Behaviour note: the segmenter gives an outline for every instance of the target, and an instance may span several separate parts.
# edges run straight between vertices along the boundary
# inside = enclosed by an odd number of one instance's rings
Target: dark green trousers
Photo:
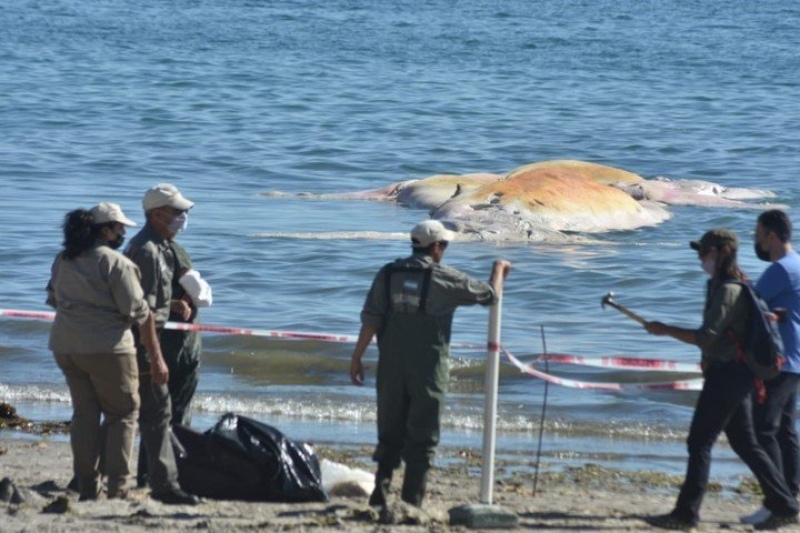
[[[404,461],[406,468],[403,490],[403,500],[419,506],[425,490],[425,483],[440,437],[440,418],[449,379],[449,363],[447,343],[450,331],[435,317],[419,314],[393,314],[382,328],[379,340],[379,358],[377,376],[378,444],[373,457],[378,464],[378,476],[385,478]]]

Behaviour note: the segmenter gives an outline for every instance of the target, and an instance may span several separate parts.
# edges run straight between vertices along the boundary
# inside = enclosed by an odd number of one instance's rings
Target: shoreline
[[[168,506],[149,499],[146,489],[134,489],[130,500],[110,500],[77,503],[77,494],[65,490],[71,475],[71,451],[68,443],[30,435],[23,439],[14,438],[8,430],[0,430],[0,478],[9,478],[25,501],[19,504],[0,501],[3,517],[0,521],[0,532],[44,531],[116,531],[136,533],[184,530],[247,531],[254,529],[375,532],[399,527],[408,532],[464,531],[466,526],[450,526],[448,511],[457,506],[480,503],[480,455],[445,447],[440,450],[443,466],[432,469],[428,493],[421,513],[399,506],[395,515],[400,525],[387,526],[379,524],[377,513],[367,506],[367,496],[332,496],[326,503],[258,503],[204,499],[199,506]],[[540,473],[537,479],[537,492],[533,491],[533,475],[512,460],[496,461],[493,504],[515,513],[519,523],[512,531],[547,530],[553,532],[600,529],[610,532],[654,530],[641,518],[670,511],[683,476],[651,471],[627,471],[607,468],[592,463]],[[703,521],[698,530],[724,528],[730,531],[751,531],[751,526],[738,524],[738,517],[759,508],[760,498],[753,493],[753,479],[746,479],[737,486],[711,483],[703,507]],[[319,458],[372,472],[371,446],[346,444],[328,445],[317,443],[315,450]],[[66,507],[62,513],[41,512],[58,500]],[[392,490],[393,499],[398,500],[402,475],[396,475]]]
[[[644,432],[639,436],[610,432],[604,435],[583,432],[579,423],[569,423],[553,420],[548,422],[543,434],[539,466],[542,471],[558,472],[568,468],[578,468],[586,464],[595,464],[615,471],[628,472],[643,471],[682,476],[686,466],[685,435],[676,434],[668,438],[653,438]],[[255,413],[240,413],[271,425],[294,441],[311,443],[315,448],[350,449],[364,448],[363,456],[357,459],[366,464],[366,470],[371,471],[373,465],[370,460],[375,444],[375,426],[373,422],[353,423],[338,421],[308,419],[289,416],[269,417]],[[37,409],[24,402],[17,405],[31,419],[21,418],[16,422],[3,415],[3,406],[16,410],[13,405],[0,403],[0,439],[5,427],[5,438],[23,440],[69,441],[69,413],[57,417],[52,410]],[[534,476],[539,437],[538,432],[519,432],[511,433],[498,431],[495,442],[496,462],[505,465],[522,475]],[[481,456],[483,444],[482,429],[464,430],[443,427],[441,441],[437,449],[434,467],[448,467],[462,465],[466,456]],[[714,450],[711,480],[733,488],[751,473],[729,447],[723,434]],[[200,412],[195,415],[192,425],[193,430],[203,432],[215,425],[221,415],[217,413]],[[480,471],[480,459],[472,469]]]

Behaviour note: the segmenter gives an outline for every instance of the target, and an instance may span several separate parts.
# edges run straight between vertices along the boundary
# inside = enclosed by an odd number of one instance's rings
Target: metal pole
[[[540,460],[542,447],[543,433],[545,418],[547,403],[549,381],[544,381],[544,392],[540,423],[538,443],[536,456],[535,473],[533,485],[533,496],[536,496],[538,485],[538,481],[540,465]],[[549,367],[547,357],[547,349],[544,326],[542,324],[541,329],[541,333],[545,366],[545,373],[549,373]]]
[[[498,301],[490,308],[487,347],[487,363],[485,387],[484,429],[483,442],[481,488],[481,502],[488,505],[492,504],[494,476],[494,464],[497,409],[497,395],[499,371],[499,358],[502,300],[502,292],[498,297]]]

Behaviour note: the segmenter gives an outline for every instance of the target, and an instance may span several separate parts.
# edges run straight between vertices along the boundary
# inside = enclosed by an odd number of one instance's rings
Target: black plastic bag
[[[229,412],[219,420],[216,425],[204,433],[197,432],[188,427],[179,425],[173,426],[173,433],[176,439],[175,451],[180,485],[183,490],[199,496],[213,499],[280,502],[323,502],[329,499],[322,485],[319,461],[309,445],[294,443],[278,430],[259,421]]]

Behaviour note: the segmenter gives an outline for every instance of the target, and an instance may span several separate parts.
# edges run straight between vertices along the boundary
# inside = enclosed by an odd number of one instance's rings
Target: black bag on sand
[[[325,502],[329,497],[322,487],[321,475],[318,458],[308,445],[293,442],[275,428],[246,417],[229,413],[222,416],[215,426],[204,433],[196,432],[187,426],[173,425],[174,445],[180,485],[183,490],[199,496],[214,499],[277,502]]]

